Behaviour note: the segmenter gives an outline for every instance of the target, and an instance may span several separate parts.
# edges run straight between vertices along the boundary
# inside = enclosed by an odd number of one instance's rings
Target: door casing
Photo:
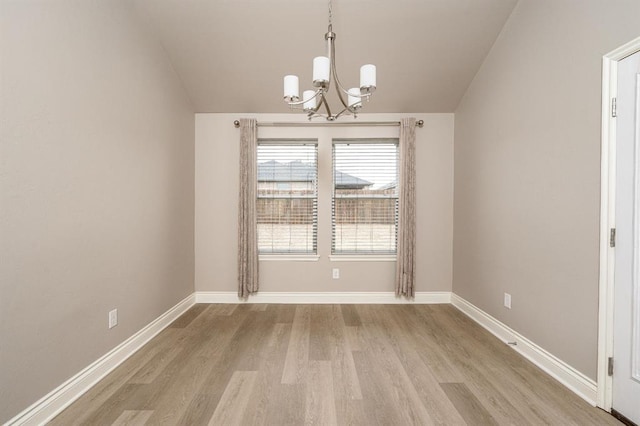
[[[640,51],[640,36],[603,56],[602,65],[602,117],[601,140],[601,192],[600,215],[600,248],[598,348],[597,397],[597,405],[601,408],[610,412],[612,407],[612,377],[608,375],[608,359],[613,356],[614,278],[615,264],[615,249],[610,246],[610,232],[615,226],[616,164],[616,121],[612,114],[612,100],[617,97],[617,88],[618,66],[619,61],[635,53]]]

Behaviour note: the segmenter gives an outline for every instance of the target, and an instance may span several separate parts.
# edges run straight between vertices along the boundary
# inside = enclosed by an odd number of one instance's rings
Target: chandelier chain
[[[328,20],[330,31],[332,27],[332,1],[330,0],[328,2]]]

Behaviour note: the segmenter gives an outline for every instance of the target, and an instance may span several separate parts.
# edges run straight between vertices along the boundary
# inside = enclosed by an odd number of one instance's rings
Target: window
[[[257,203],[258,249],[260,254],[317,254],[317,141],[277,141],[259,140],[257,152]]]
[[[333,187],[332,210],[332,254],[395,254],[397,237],[398,183],[398,140],[333,140]]]

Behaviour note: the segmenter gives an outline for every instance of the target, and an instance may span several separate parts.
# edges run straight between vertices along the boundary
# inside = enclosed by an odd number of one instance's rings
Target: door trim
[[[600,250],[598,344],[597,403],[599,407],[610,412],[612,407],[612,377],[608,375],[608,358],[613,355],[613,327],[615,251],[610,245],[609,237],[611,228],[615,228],[616,160],[616,121],[612,116],[612,99],[617,97],[618,62],[640,50],[640,36],[603,56],[602,65],[602,115],[601,138],[601,191],[600,214]]]

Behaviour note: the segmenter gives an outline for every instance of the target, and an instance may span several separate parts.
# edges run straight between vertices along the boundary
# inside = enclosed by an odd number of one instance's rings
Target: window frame
[[[357,138],[337,137],[331,137],[331,223],[330,227],[331,229],[330,254],[329,259],[332,261],[395,261],[397,254],[399,191],[400,164],[399,151],[399,138],[395,137],[382,137],[378,138],[374,137]],[[351,145],[360,144],[364,145],[377,144],[390,144],[395,145],[395,159],[396,163],[395,170],[395,180],[396,184],[394,196],[388,197],[375,197],[373,198],[394,199],[394,247],[393,251],[360,251],[356,250],[336,251],[336,220],[335,216],[336,208],[336,198],[350,198],[348,197],[336,197],[336,184],[335,180],[336,172],[336,145]]]
[[[318,248],[318,234],[319,226],[318,222],[319,208],[318,202],[319,192],[318,188],[319,174],[319,140],[316,138],[258,138],[258,152],[256,160],[256,166],[258,171],[260,162],[259,151],[261,146],[269,145],[276,146],[313,146],[315,150],[315,179],[312,184],[313,194],[309,195],[305,195],[281,197],[269,197],[261,196],[259,188],[261,182],[259,171],[256,177],[256,202],[258,206],[261,199],[311,199],[313,207],[312,226],[312,251],[305,252],[291,251],[260,251],[260,247],[258,247],[258,255],[260,260],[312,261],[319,261]],[[256,225],[259,226],[259,218],[256,214]],[[278,186],[278,182],[274,181],[274,190]],[[259,239],[259,229],[258,231],[258,241]]]

